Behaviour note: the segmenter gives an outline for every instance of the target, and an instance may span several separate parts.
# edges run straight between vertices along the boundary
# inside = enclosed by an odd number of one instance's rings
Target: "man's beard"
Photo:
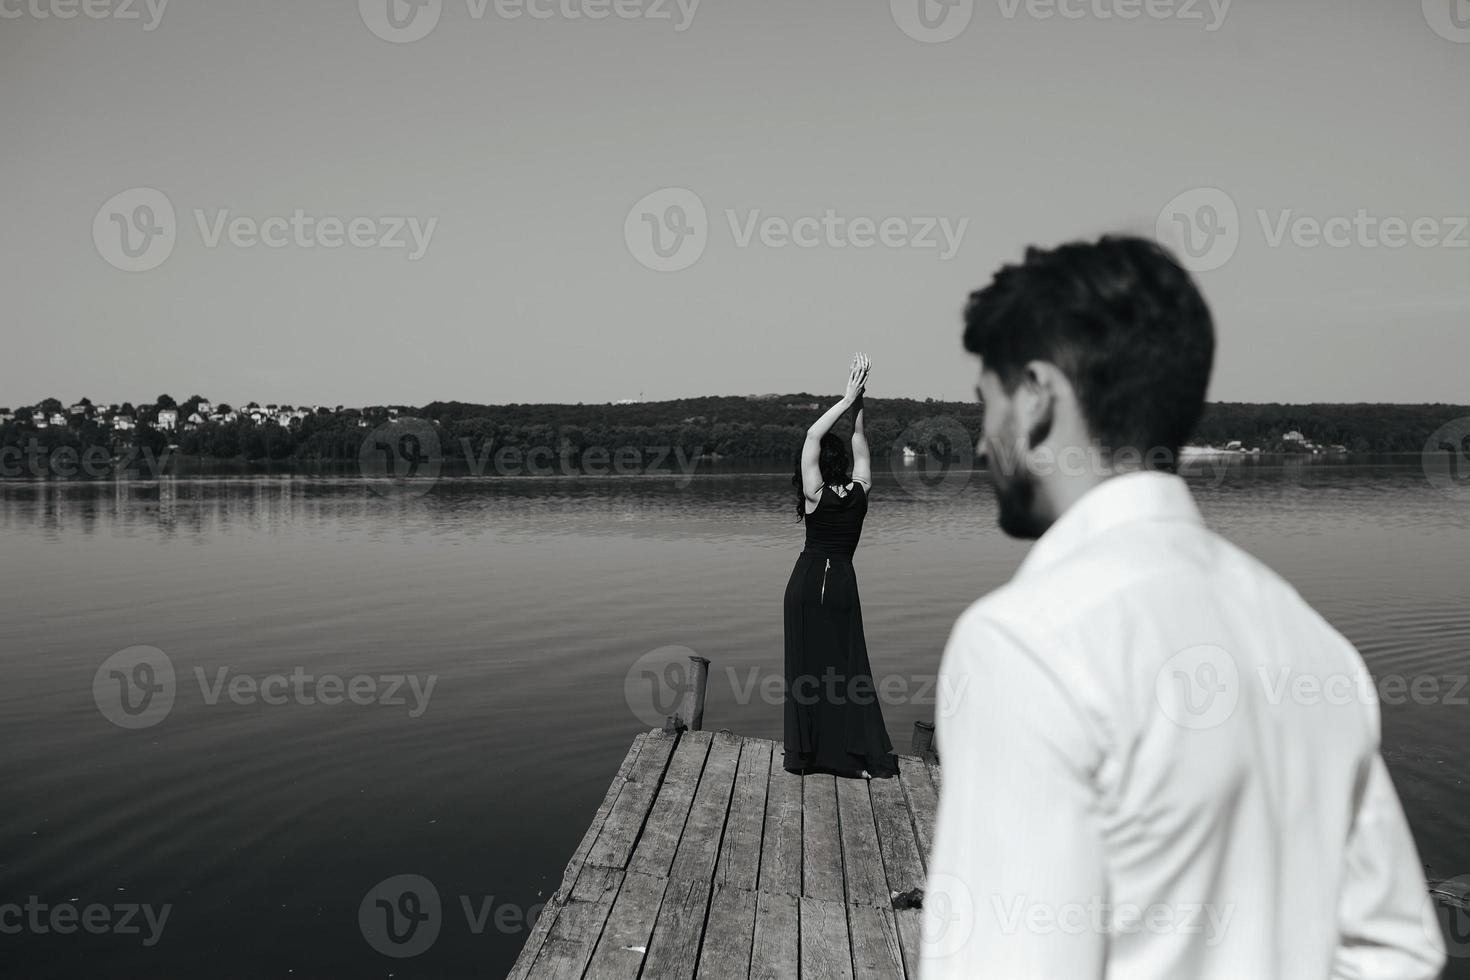
[[[1024,465],[1016,467],[1013,473],[992,473],[992,479],[999,508],[999,525],[1004,533],[1018,539],[1033,540],[1040,537],[1049,524],[1038,510],[1036,499],[1036,483]]]

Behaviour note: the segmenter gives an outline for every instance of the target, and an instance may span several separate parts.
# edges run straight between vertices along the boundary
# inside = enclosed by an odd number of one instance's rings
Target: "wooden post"
[[[689,656],[690,664],[687,679],[687,684],[678,717],[687,725],[689,731],[702,731],[708,674],[710,660],[699,656]]]
[[[935,727],[932,722],[916,721],[914,725],[911,747],[913,754],[919,757],[928,764],[935,764],[939,761],[934,746],[935,734]]]

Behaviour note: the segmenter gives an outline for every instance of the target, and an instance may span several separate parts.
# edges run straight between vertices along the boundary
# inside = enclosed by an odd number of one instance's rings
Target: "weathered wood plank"
[[[768,794],[758,887],[760,891],[796,896],[802,894],[803,835],[803,777],[787,771],[778,764],[779,759],[773,752]]]
[[[645,980],[693,980],[710,897],[710,886],[708,881],[670,879],[668,883],[649,944],[648,954],[641,977]]]
[[[910,756],[899,756],[900,780],[909,806],[915,833],[926,868],[933,841],[933,832],[937,808],[937,797],[927,767],[922,761]]]
[[[847,906],[841,901],[829,901],[805,896],[800,899],[800,964],[802,980],[853,980],[853,967],[847,920]]]
[[[872,780],[869,785],[879,844],[890,894],[923,887],[925,882],[924,864],[921,858],[910,811],[899,780],[894,778]]]
[[[803,776],[803,896],[837,902],[844,901],[843,870],[837,807],[835,777],[823,773]]]
[[[682,735],[670,761],[629,864],[629,870],[664,877],[668,876],[690,809],[711,741],[711,732],[689,732]]]
[[[580,980],[591,958],[622,883],[623,873],[615,869],[586,866],[580,872],[537,955],[528,975],[531,980]]]
[[[799,943],[798,898],[793,894],[778,892],[759,892],[756,899],[757,905],[749,980],[786,980],[799,975]]]
[[[904,969],[893,909],[851,903],[848,908],[851,937],[853,974],[856,980],[893,980],[904,977]]]
[[[652,932],[662,903],[666,883],[665,879],[634,873],[627,873],[614,903],[585,975],[586,980],[636,980],[643,965]]]
[[[506,980],[525,980],[534,964],[561,909],[561,905],[566,896],[560,889],[553,895],[540,912]]]
[[[713,881],[716,863],[730,805],[741,749],[741,738],[725,733],[716,733],[713,738],[688,817],[674,857],[670,877],[698,880],[708,884]]]
[[[867,780],[857,779],[835,779],[836,785],[846,898],[849,903],[882,906],[889,905],[890,899]]]
[[[753,890],[757,887],[761,860],[767,793],[774,744],[765,740],[743,739],[736,779],[715,876],[716,886]]]
[[[702,980],[747,980],[750,968],[754,935],[756,908],[756,892],[717,885],[710,903],[699,961],[698,977]]]
[[[564,891],[571,888],[597,839],[600,835],[616,802],[634,769],[644,742],[651,733],[640,733],[634,739],[593,818],[572,856],[564,872],[562,887]]]
[[[676,739],[672,736],[651,732],[643,736],[637,757],[633,761],[618,793],[594,841],[587,850],[585,864],[622,869],[627,865],[661,783]]]
[[[895,922],[906,975],[911,980],[917,980],[920,976],[920,942],[922,923],[922,911],[916,908],[894,911]]]
[[[936,793],[937,794],[942,793],[942,767],[938,764],[926,764]]]

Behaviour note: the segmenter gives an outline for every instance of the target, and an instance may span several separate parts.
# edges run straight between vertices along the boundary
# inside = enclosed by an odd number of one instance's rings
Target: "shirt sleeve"
[[[1061,683],[1016,637],[972,612],[961,618],[949,640],[940,673],[936,725],[944,781],[923,908],[922,973],[924,980],[970,980],[977,977],[1004,977],[1013,980],[1086,980],[1104,975],[1106,878],[1093,774],[1102,756]]]
[[[1334,957],[1333,980],[1428,980],[1439,976],[1445,960],[1444,944],[1434,917],[1425,913],[1431,908],[1414,842],[1382,757],[1376,751],[1367,763],[1347,850],[1344,882],[1338,905],[1339,941]]]

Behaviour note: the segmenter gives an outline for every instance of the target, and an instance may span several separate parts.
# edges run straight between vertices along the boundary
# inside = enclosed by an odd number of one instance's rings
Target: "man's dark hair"
[[[1166,250],[1155,243],[1135,237],[1105,236],[1095,243],[1075,242],[1048,250],[1029,248],[1023,263],[1000,268],[989,285],[971,294],[965,313],[964,345],[1013,392],[1028,362],[1039,360],[1055,364],[1073,384],[1095,441],[1114,451],[1130,446],[1146,453],[1162,447],[1174,454],[1191,434],[1202,412],[1214,353],[1214,333],[1210,311],[1189,275]]]

